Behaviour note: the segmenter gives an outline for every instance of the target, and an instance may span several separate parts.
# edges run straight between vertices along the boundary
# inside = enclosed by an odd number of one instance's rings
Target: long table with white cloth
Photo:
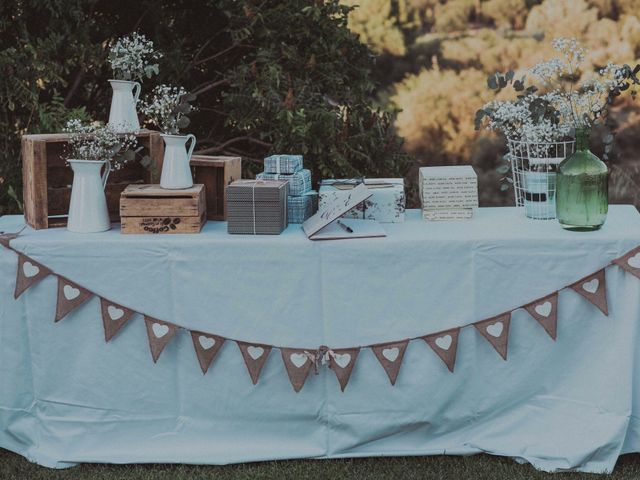
[[[62,468],[85,462],[219,464],[279,459],[491,453],[528,462],[543,470],[611,471],[620,453],[640,451],[640,279],[615,265],[605,270],[609,316],[570,288],[559,292],[556,341],[525,310],[514,310],[508,334],[508,359],[504,361],[489,342],[472,327],[460,330],[454,373],[420,337],[472,323],[524,305],[578,281],[640,245],[640,216],[633,206],[613,206],[601,231],[586,233],[564,231],[555,221],[530,221],[516,208],[480,208],[469,222],[423,222],[418,211],[408,211],[405,223],[385,224],[386,238],[310,242],[297,224],[278,236],[227,235],[225,222],[210,222],[196,235],[121,235],[118,227],[100,234],[73,234],[63,228],[37,231],[27,228],[0,251],[0,446],[43,466]],[[398,341],[410,338],[394,387],[371,349],[362,347],[344,393],[332,371],[320,363],[297,394],[292,387],[277,347],[272,350],[254,387],[235,341],[282,347],[339,349]],[[55,324],[56,279],[49,275],[13,300],[18,251],[99,296],[182,328],[153,363],[143,317],[137,313],[109,343],[105,342],[99,298],[93,297]],[[212,333],[227,339],[205,376],[200,369],[188,330]],[[0,230],[13,233],[25,226],[21,216],[0,217]]]

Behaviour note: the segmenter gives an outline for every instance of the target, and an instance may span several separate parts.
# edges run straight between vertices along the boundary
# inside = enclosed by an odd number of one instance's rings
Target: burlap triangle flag
[[[164,322],[151,317],[144,316],[150,349],[154,363],[156,363],[165,348],[178,331],[178,327],[170,323]]]
[[[267,359],[272,348],[271,346],[262,344],[253,344],[237,341],[236,342],[241,352],[251,378],[253,384],[256,385],[263,367]]]
[[[360,350],[360,348],[352,348],[350,349],[341,349],[329,350],[329,366],[334,372],[339,382],[342,391],[344,391],[347,385]]]
[[[18,260],[14,298],[17,299],[24,291],[47,276],[52,273],[49,269],[20,253],[18,253]]]
[[[304,384],[309,374],[311,368],[315,362],[316,351],[285,348],[281,348],[281,355],[291,383],[296,393],[300,391]]]
[[[128,308],[115,303],[103,298],[100,298],[101,304],[101,311],[105,336],[105,341],[109,342],[124,326],[128,322],[135,312]]]
[[[94,294],[84,288],[58,275],[57,303],[55,321],[58,322],[74,309],[78,307],[90,298]]]
[[[507,360],[508,341],[509,329],[511,317],[511,312],[503,314],[474,324],[474,325],[481,335],[487,339],[504,360]]]
[[[608,317],[608,308],[606,292],[606,287],[605,270],[603,269],[593,274],[588,276],[571,285],[570,288],[577,292],[597,307]]]
[[[456,328],[423,337],[423,339],[441,359],[446,365],[450,372],[454,371],[457,352],[458,339],[460,328]]]
[[[400,370],[403,359],[409,340],[405,340],[400,342],[387,343],[371,346],[373,352],[387,374],[392,385],[395,385],[396,380]]]
[[[640,247],[638,247],[612,262],[616,264],[628,272],[640,278]]]
[[[195,351],[203,374],[206,374],[211,364],[225,341],[223,337],[202,332],[196,331],[190,331]]]
[[[10,245],[10,241],[18,237],[18,233],[1,233],[0,236],[0,245],[1,245],[6,248],[11,248]]]
[[[556,340],[557,336],[557,316],[558,292],[554,292],[554,293],[529,304],[524,307],[527,312],[541,325],[553,340]]]

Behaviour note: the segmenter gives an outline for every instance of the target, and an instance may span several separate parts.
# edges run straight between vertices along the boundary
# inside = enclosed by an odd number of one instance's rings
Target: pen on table
[[[342,229],[349,233],[353,233],[353,229],[343,223],[339,220],[338,219],[337,223]]]

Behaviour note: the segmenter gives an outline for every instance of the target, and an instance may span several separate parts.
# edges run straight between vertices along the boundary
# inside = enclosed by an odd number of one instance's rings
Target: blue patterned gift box
[[[256,177],[256,179],[267,180],[284,180],[289,182],[290,195],[295,196],[300,196],[310,191],[312,187],[311,182],[311,173],[309,169],[304,169],[292,174],[259,173]]]
[[[383,179],[365,179],[363,183],[370,188],[372,196],[345,214],[344,218],[375,220],[381,223],[392,223],[405,222],[405,197],[404,182],[403,178],[385,178]],[[319,209],[323,210],[323,205],[327,200],[327,194],[331,192],[348,194],[351,189],[363,180],[323,180],[319,189]]]
[[[272,155],[264,159],[264,173],[282,174],[286,174],[288,175],[293,174],[303,169],[303,155]]]
[[[299,224],[303,223],[317,211],[318,205],[318,193],[315,191],[310,191],[301,196],[288,196],[288,211],[289,223]]]

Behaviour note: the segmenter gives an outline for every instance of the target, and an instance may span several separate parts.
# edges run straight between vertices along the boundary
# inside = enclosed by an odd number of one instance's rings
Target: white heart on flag
[[[446,336],[439,337],[435,340],[435,344],[440,348],[444,350],[449,350],[450,347],[452,343],[452,339],[451,335],[444,335]]]
[[[632,267],[633,268],[640,269],[640,253],[638,253],[634,255],[636,256],[630,257],[627,261],[628,265]]]
[[[383,349],[382,354],[387,360],[391,362],[395,362],[399,355],[400,351],[398,347],[394,347],[390,348],[387,348]]]
[[[254,360],[256,360],[261,357],[264,353],[264,348],[260,347],[252,346],[247,347],[247,351],[250,357]]]
[[[544,317],[548,317],[551,314],[552,310],[552,306],[551,302],[547,301],[542,304],[535,306],[535,312]]]
[[[198,341],[201,346],[204,350],[208,350],[212,348],[214,346],[216,342],[214,338],[212,338],[202,335],[198,336]]]
[[[125,311],[112,305],[109,305],[107,309],[109,317],[112,319],[110,320],[116,321],[120,319],[124,316]]]
[[[37,266],[28,261],[25,261],[23,265],[23,270],[24,274],[26,277],[31,278],[35,276],[40,272],[40,268]]]
[[[152,330],[156,338],[161,338],[165,336],[169,331],[169,327],[166,325],[155,323],[152,326]]]
[[[501,336],[504,328],[504,326],[502,322],[496,322],[486,327],[486,331],[492,336],[497,338]]]
[[[599,279],[595,278],[590,281],[583,284],[582,287],[584,290],[592,294],[594,294],[598,291],[600,283],[599,284]]]
[[[63,289],[63,293],[66,299],[70,301],[76,298],[80,295],[80,290],[70,285],[65,285]]]
[[[343,354],[333,354],[333,357],[335,361],[339,367],[344,368],[348,366],[351,360],[351,356],[348,352]]]
[[[308,358],[305,354],[301,353],[293,353],[290,355],[290,359],[293,364],[296,368],[300,368],[301,367],[307,362]]]

